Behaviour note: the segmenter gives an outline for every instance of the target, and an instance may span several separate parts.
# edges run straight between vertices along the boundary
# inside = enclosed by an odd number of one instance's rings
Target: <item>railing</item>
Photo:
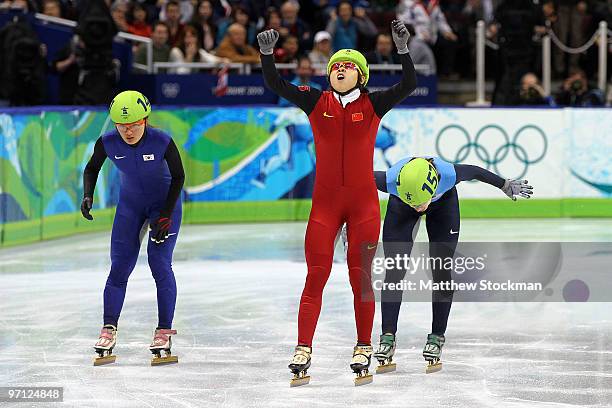
[[[239,74],[245,74],[245,64],[241,63],[231,63],[227,64],[223,63],[195,62],[154,62],[152,72],[156,75],[159,71],[159,69],[175,69],[179,68],[202,69],[213,69],[217,68],[224,67],[237,70]]]
[[[402,71],[402,64],[370,64],[369,66],[370,72],[385,71]],[[297,69],[297,63],[275,63],[277,69]],[[415,70],[423,72],[429,72],[430,66],[426,64],[415,64]],[[313,64],[313,68],[318,71],[322,72],[326,72],[326,65],[320,64]],[[260,67],[260,64],[255,66]]]
[[[144,70],[149,73],[152,73],[153,65],[153,53],[152,42],[150,38],[131,34],[124,32],[119,32],[115,38],[119,38],[130,41],[142,43],[146,44],[147,54],[147,64],[133,64],[134,67]],[[71,20],[49,16],[36,12],[35,17],[40,20],[55,24],[74,28],[77,26],[77,22]]]
[[[160,69],[192,68],[195,69],[213,69],[227,66],[228,68],[237,70],[239,74],[251,74],[253,69],[261,68],[261,64],[229,63],[230,64],[222,63],[192,62],[153,62],[152,73],[157,74]],[[387,71],[402,71],[402,64],[369,64],[370,72]],[[289,70],[293,70],[297,68],[297,63],[275,63],[276,69]],[[429,72],[430,66],[425,64],[415,64],[416,71]],[[325,71],[327,66],[319,64],[313,64],[313,68],[318,71]]]
[[[562,43],[551,28],[547,27],[546,33],[542,38],[542,85],[546,96],[549,96],[551,92],[551,40],[562,52],[573,54],[584,52],[599,40],[598,49],[599,62],[598,65],[598,88],[605,92],[606,88],[606,81],[608,46],[609,41],[608,37],[612,37],[612,31],[609,30],[606,22],[602,20],[599,24],[599,28],[585,44],[579,47],[575,48],[568,47]],[[476,29],[476,101],[468,103],[469,106],[489,106],[490,102],[485,100],[485,47],[488,46],[493,49],[500,49],[498,45],[486,39],[485,32],[485,25],[484,21],[478,21]]]

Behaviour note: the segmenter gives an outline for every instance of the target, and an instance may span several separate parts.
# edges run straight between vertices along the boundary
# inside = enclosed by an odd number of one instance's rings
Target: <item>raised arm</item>
[[[96,140],[93,154],[86,166],[83,173],[83,187],[84,193],[81,205],[82,216],[89,220],[93,220],[93,217],[90,213],[93,203],[93,196],[99,172],[107,156],[101,137]]]
[[[260,48],[261,56],[262,69],[266,86],[277,94],[293,103],[301,109],[308,115],[312,112],[319,98],[322,94],[320,90],[306,86],[296,86],[281,78],[276,69],[274,62],[273,49],[279,37],[279,33],[272,29],[259,33],[257,37]]]
[[[407,47],[407,43],[410,35],[404,24],[398,20],[392,21],[392,36],[398,50],[399,58],[402,65],[402,76],[401,81],[386,90],[377,92],[370,93],[369,96],[377,116],[381,118],[391,109],[411,94],[416,88],[417,82],[415,69]]]
[[[509,198],[516,201],[516,197],[519,196],[529,199],[533,193],[533,187],[529,185],[527,180],[515,180],[505,179],[496,174],[491,172],[488,170],[475,165],[455,164],[454,166],[456,174],[456,184],[462,181],[477,180],[489,184],[501,189]]]

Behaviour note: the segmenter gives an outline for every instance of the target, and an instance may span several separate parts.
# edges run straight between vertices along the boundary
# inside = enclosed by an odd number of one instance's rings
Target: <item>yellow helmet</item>
[[[362,53],[356,50],[352,49],[341,49],[332,55],[327,66],[327,75],[329,76],[331,72],[331,68],[333,64],[337,62],[348,61],[352,62],[357,65],[357,66],[364,77],[364,87],[367,83],[369,78],[369,66],[366,59]]]
[[[111,120],[115,123],[123,124],[136,122],[144,118],[148,117],[151,111],[151,105],[148,99],[141,92],[130,90],[119,93],[111,103],[109,108]]]

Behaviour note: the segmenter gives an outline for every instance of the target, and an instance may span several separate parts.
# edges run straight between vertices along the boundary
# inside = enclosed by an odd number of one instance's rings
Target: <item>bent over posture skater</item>
[[[182,211],[180,196],[185,176],[179,152],[171,136],[147,125],[152,106],[144,95],[136,91],[125,91],[116,96],[110,106],[110,116],[115,125],[115,129],[103,135],[96,141],[93,154],[83,172],[84,194],[81,206],[82,215],[90,221],[95,187],[99,171],[107,157],[116,165],[120,173],[120,192],[111,235],[111,268],[104,291],[104,324],[98,341],[94,347],[99,356],[94,365],[110,363],[116,361],[112,351],[116,343],[118,321],[123,306],[128,278],[136,265],[142,238],[141,231],[146,232],[147,220],[150,228],[147,250],[149,265],[157,286],[158,322],[150,349],[155,356],[151,364],[178,362],[177,358],[170,355],[171,336],[177,332],[172,327],[177,292],[175,279],[171,264],[173,253],[181,223]],[[161,351],[167,354],[161,358]]]
[[[376,186],[379,190],[390,194],[383,229],[383,245],[386,258],[410,256],[420,217],[426,214],[426,226],[429,239],[429,254],[431,258],[440,259],[453,258],[458,241],[460,229],[459,200],[455,186],[462,181],[477,180],[499,188],[514,201],[517,196],[530,198],[533,189],[526,180],[508,180],[478,166],[462,164],[452,164],[436,157],[410,157],[401,160],[386,171],[375,171]],[[422,354],[428,363],[426,372],[430,373],[441,370],[440,356],[445,340],[445,336],[453,295],[453,290],[434,290],[432,294],[432,327]],[[382,290],[382,333],[375,357],[379,362],[378,373],[392,371],[396,368],[392,361],[396,346],[395,338],[402,295],[401,291]],[[452,271],[434,262],[432,272],[434,282],[450,282]],[[392,268],[386,271],[385,283],[399,283],[404,277],[407,270]]]

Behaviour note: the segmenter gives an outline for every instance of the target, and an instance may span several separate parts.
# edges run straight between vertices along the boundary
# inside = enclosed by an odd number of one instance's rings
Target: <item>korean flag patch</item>
[[[151,161],[155,160],[154,158],[154,154],[150,154],[146,155],[143,155],[143,160],[146,161]]]

